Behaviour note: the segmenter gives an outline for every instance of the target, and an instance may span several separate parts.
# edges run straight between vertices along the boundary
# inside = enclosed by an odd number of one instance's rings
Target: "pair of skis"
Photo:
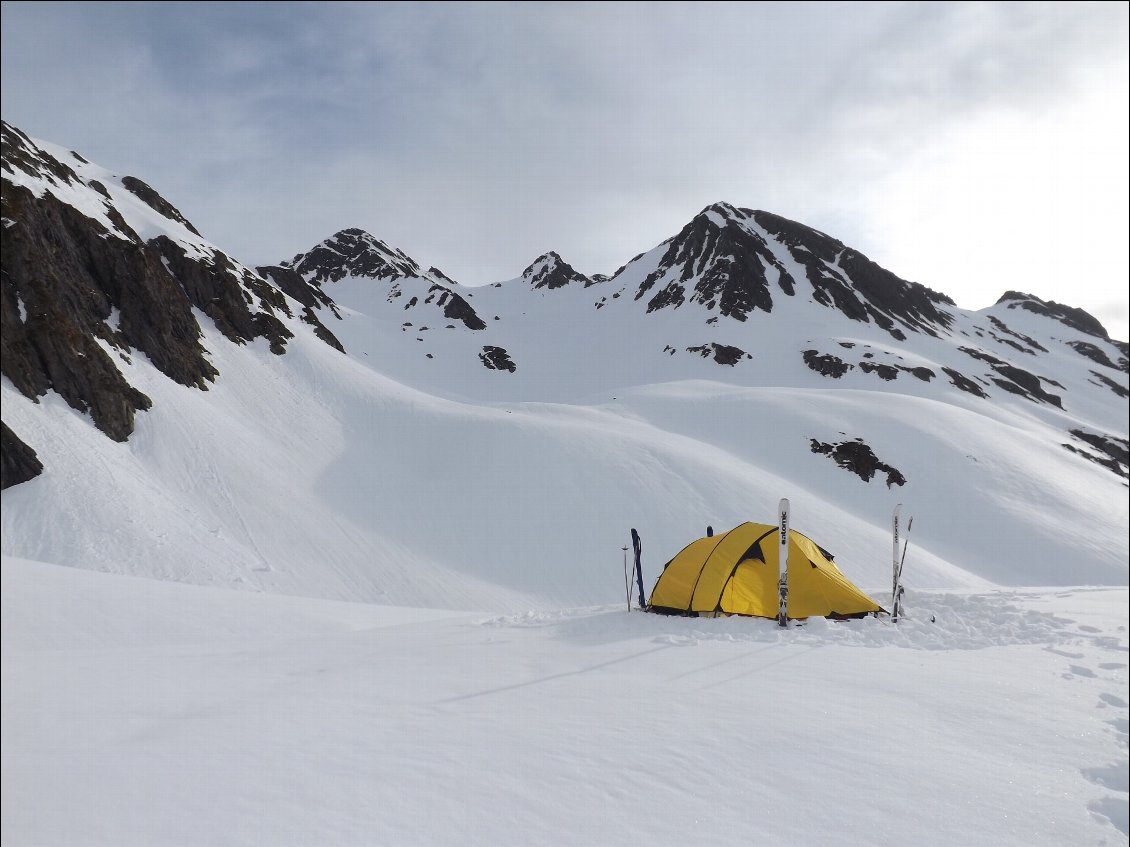
[[[906,527],[906,535],[902,543],[900,555],[900,524],[902,504],[900,503],[894,509],[892,519],[892,590],[891,613],[892,621],[897,622],[902,615],[902,603],[904,590],[902,583],[902,576],[909,540],[909,535],[913,522],[913,517],[909,518]]]
[[[902,603],[904,592],[902,581],[902,575],[909,543],[909,534],[913,524],[913,516],[907,521],[905,537],[900,540],[900,526],[902,503],[894,508],[892,519],[892,620],[896,623],[902,615]],[[787,627],[787,610],[788,582],[787,571],[790,506],[788,499],[780,499],[778,512],[779,518],[778,530],[780,573],[778,586],[779,598],[778,626]]]
[[[902,600],[904,592],[901,579],[909,542],[909,535],[913,522],[913,516],[907,521],[905,539],[900,539],[901,503],[895,506],[892,518],[892,620],[897,622],[902,615]],[[778,627],[787,627],[788,572],[787,568],[790,513],[790,501],[783,497],[779,502],[778,513],[779,573],[778,592],[779,596]],[[641,608],[645,608],[641,561],[641,541],[634,527],[631,532],[633,541],[635,573],[639,588],[639,602]],[[627,556],[628,547],[624,546],[624,574],[627,608],[631,610],[632,588]]]

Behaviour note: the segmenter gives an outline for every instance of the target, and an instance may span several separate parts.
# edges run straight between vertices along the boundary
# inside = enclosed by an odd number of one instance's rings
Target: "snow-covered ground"
[[[1024,589],[981,593],[912,592],[905,621],[810,622],[783,632],[768,620],[664,618],[607,606],[497,615],[433,611],[234,592],[98,573],[5,557],[3,561],[3,843],[7,845],[588,845],[592,844],[1089,845],[1125,845],[1128,826],[1127,589],[1117,588]]]

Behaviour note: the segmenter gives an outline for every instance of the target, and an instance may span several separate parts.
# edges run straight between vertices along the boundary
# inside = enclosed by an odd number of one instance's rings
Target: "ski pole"
[[[631,609],[630,586],[628,567],[627,552],[628,548],[626,545],[622,548],[623,552],[623,572],[627,607],[627,611],[630,613]]]

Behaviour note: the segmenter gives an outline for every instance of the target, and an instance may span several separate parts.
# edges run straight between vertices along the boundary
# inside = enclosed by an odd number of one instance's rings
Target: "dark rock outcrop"
[[[443,317],[450,319],[461,321],[467,328],[476,331],[486,329],[486,324],[464,298],[445,286],[433,284],[424,302],[433,303],[442,308]]]
[[[341,319],[335,302],[315,283],[308,282],[299,274],[289,267],[277,266],[256,267],[256,272],[265,279],[273,283],[286,294],[304,307],[300,318],[314,328],[315,335],[323,341],[341,352],[345,352],[342,344],[322,322],[314,310],[321,307],[328,309],[336,318]]]
[[[942,370],[950,379],[952,385],[961,390],[981,398],[988,398],[987,393],[975,382],[971,379],[955,369],[943,366]]]
[[[340,231],[306,253],[297,255],[285,265],[292,268],[306,279],[319,284],[326,282],[336,282],[348,276],[378,279],[390,279],[398,277],[424,277],[419,265],[400,250],[393,248],[361,229],[350,228]]]
[[[854,366],[831,354],[821,354],[817,350],[812,349],[802,352],[804,363],[813,371],[823,376],[838,379],[854,367]]]
[[[1130,391],[1124,386],[1104,374],[1094,371],[1090,371],[1091,375],[1097,379],[1099,384],[1103,385],[1119,397],[1124,398],[1130,397]]]
[[[936,336],[935,327],[948,328],[952,322],[952,315],[940,306],[955,306],[951,299],[920,284],[904,280],[873,262],[866,256],[817,230],[767,212],[757,211],[753,214],[756,222],[788,247],[793,257],[804,266],[818,302],[835,307],[849,317],[862,321],[871,320],[897,338],[902,333],[893,327],[892,317],[917,330]]]
[[[592,280],[577,271],[556,253],[552,251],[539,257],[524,270],[522,277],[532,288],[552,290],[562,288],[574,283],[587,287],[593,284]]]
[[[857,365],[864,373],[874,373],[882,379],[886,381],[892,381],[898,378],[899,369],[895,366],[867,361],[863,361]]]
[[[982,350],[966,347],[959,347],[961,351],[978,360],[985,362],[1003,378],[991,377],[992,381],[1000,387],[1009,392],[1037,402],[1045,402],[1062,409],[1062,398],[1046,391],[1043,387],[1043,382],[1040,377],[1014,365],[1008,363]]]
[[[426,275],[415,261],[398,249],[393,248],[361,229],[351,228],[339,232],[304,254],[299,254],[290,262],[281,264],[280,268],[294,273],[311,289],[313,301],[306,304],[313,308],[324,305],[319,297],[325,297],[322,285],[327,282],[337,282],[347,277],[364,278],[391,282],[387,297],[390,302],[404,296],[402,280],[417,279],[429,284],[426,295],[408,297],[404,309],[412,309],[422,304],[432,304],[440,308],[445,318],[462,322],[469,330],[482,330],[487,326],[466,299],[440,280],[456,285],[445,275],[433,267]],[[298,283],[291,280],[287,284],[295,287]],[[277,278],[271,267],[272,278]]]
[[[512,373],[516,371],[516,365],[511,359],[507,351],[503,348],[495,346],[488,345],[483,347],[479,357],[484,366],[491,370],[504,370]]]
[[[1029,355],[1035,355],[1035,351],[1048,352],[1046,348],[1034,339],[1029,336],[1011,329],[1005,323],[995,316],[990,315],[989,320],[997,330],[1016,339],[1021,343],[1002,337],[995,333],[991,333],[995,339]]]
[[[218,375],[201,343],[202,333],[192,309],[207,314],[226,337],[240,343],[264,336],[278,354],[292,335],[278,316],[292,317],[287,298],[280,289],[201,242],[188,247],[162,234],[145,244],[116,209],[105,186],[94,180],[86,183],[71,169],[5,122],[2,135],[4,180],[0,184],[0,200],[5,224],[0,234],[0,306],[2,371],[22,394],[34,401],[53,389],[73,408],[90,415],[95,426],[115,441],[125,441],[134,429],[136,412],[149,409],[152,401],[128,382],[117,362],[129,364],[136,350],[160,372],[181,385],[205,389]],[[196,232],[176,209],[144,182],[127,176],[121,183],[158,213]],[[20,170],[46,187],[66,187],[66,194],[88,192],[81,211],[47,190],[37,193],[13,179]]]
[[[709,342],[705,344],[686,348],[688,352],[697,354],[705,358],[712,358],[717,364],[732,366],[743,360],[752,359],[751,354],[735,346]]]
[[[1092,456],[1082,451],[1073,450],[1102,464],[1126,479],[1130,468],[1130,441],[1106,434],[1090,432],[1080,429],[1071,429],[1070,434],[1100,452],[1105,458]],[[1075,449],[1068,445],[1063,445],[1069,449]]]
[[[2,305],[2,371],[25,396],[35,400],[52,388],[75,409],[90,413],[96,426],[116,441],[124,441],[133,430],[135,412],[150,408],[149,398],[129,385],[107,351],[108,347],[127,357],[131,348],[144,352],[163,373],[183,384],[202,386],[215,377],[215,370],[204,357],[190,302],[157,257],[138,244],[115,237],[96,222],[49,195],[36,199],[28,189],[2,182],[3,216],[13,222],[0,232],[2,276],[0,298]]]
[[[865,444],[861,438],[832,444],[810,439],[810,448],[813,453],[830,456],[839,467],[846,469],[857,475],[863,480],[869,482],[879,470],[886,474],[886,482],[888,489],[893,485],[903,486],[906,482],[906,478],[899,470],[879,460],[869,446]]]
[[[1032,295],[1010,290],[1005,292],[996,303],[1005,304],[1008,309],[1019,308],[1054,319],[1078,331],[1104,339],[1109,339],[1107,331],[1097,319],[1082,309],[1070,307],[1051,301],[1044,301]]]
[[[1122,476],[1128,475],[1124,472],[1130,465],[1130,442],[1126,439],[1100,433],[1089,433],[1084,429],[1072,429],[1070,433],[1083,442],[1093,447],[1098,451],[1105,454],[1122,466]]]
[[[17,437],[7,424],[0,422],[0,490],[31,480],[43,472],[43,466],[34,450]]]
[[[1066,343],[1074,350],[1097,364],[1127,373],[1129,361],[1123,356],[1117,364],[1108,357],[1106,353],[1097,346],[1088,342],[1074,340]]]
[[[718,203],[706,208],[669,241],[657,265],[640,283],[634,298],[648,296],[647,311],[679,307],[686,303],[697,303],[739,321],[745,321],[753,310],[773,312],[773,288],[794,297],[799,283],[782,260],[781,251],[802,267],[815,301],[856,321],[873,322],[899,340],[907,338],[896,321],[914,330],[934,335],[951,324],[954,316],[942,306],[954,306],[952,300],[921,285],[903,280],[830,236],[777,215]]]
[[[689,299],[736,320],[744,322],[753,309],[772,312],[773,302],[765,267],[777,270],[779,286],[788,294],[793,294],[793,279],[776,258],[763,239],[752,235],[745,228],[729,225],[733,216],[748,217],[748,213],[723,204],[714,204],[692,219],[676,237],[667,242],[668,246],[656,269],[641,282],[634,296],[638,301],[662,280],[665,284],[649,298],[647,309],[648,313],[668,307],[677,308]],[[686,287],[693,279],[695,285],[689,294]]]
[[[121,182],[123,186],[153,209],[163,216],[180,223],[194,234],[200,236],[198,230],[170,203],[146,183],[134,176],[127,176],[122,178]]]

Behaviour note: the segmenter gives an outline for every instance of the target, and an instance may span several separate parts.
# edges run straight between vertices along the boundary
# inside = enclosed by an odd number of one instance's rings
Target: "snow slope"
[[[48,462],[47,474],[3,493],[3,549],[7,554],[173,580],[329,598],[498,611],[615,601],[620,592],[621,548],[633,525],[644,535],[648,587],[671,556],[711,524],[720,529],[771,515],[780,495],[793,499],[796,526],[833,551],[849,576],[867,590],[882,590],[888,579],[888,518],[897,501],[917,517],[908,564],[908,585],[939,588],[1000,584],[1120,584],[1126,582],[1127,497],[1118,478],[1065,451],[1032,421],[1002,411],[1005,422],[924,398],[839,389],[744,388],[706,381],[639,387],[591,404],[471,403],[436,397],[391,381],[366,366],[364,354],[344,356],[308,335],[298,337],[285,357],[273,356],[262,341],[238,348],[209,332],[205,342],[222,376],[207,394],[172,384],[141,359],[122,369],[155,402],[127,444],[109,442],[80,415],[50,395],[37,407],[3,384],[5,418]],[[809,438],[833,439],[864,432],[878,455],[902,470],[909,482],[901,489],[863,481],[808,450]],[[1086,528],[1083,534],[1064,533],[1064,525]]]
[[[3,566],[3,843],[15,845],[488,845],[653,843],[904,845],[1118,845],[1127,838],[1127,589],[1030,589],[983,594],[911,592],[908,618],[898,625],[871,620],[778,629],[771,620],[662,618],[608,606],[489,616],[247,594],[107,575],[5,557]]]
[[[648,587],[668,559],[709,525],[721,530],[749,519],[767,521],[781,495],[794,503],[794,525],[831,551],[850,578],[874,593],[888,585],[888,519],[899,501],[916,520],[907,574],[909,586],[924,588],[1128,583],[1130,519],[1124,479],[1063,446],[1096,455],[1071,429],[1126,437],[1126,400],[1110,393],[1126,375],[1079,354],[1078,344],[1099,345],[1117,360],[1117,347],[1009,300],[978,314],[926,300],[937,316],[928,334],[910,312],[887,329],[830,307],[805,274],[813,255],[774,239],[763,226],[782,222],[716,203],[677,236],[628,262],[613,278],[587,280],[549,253],[512,281],[470,290],[358,230],[344,231],[293,263],[337,305],[314,305],[345,348],[345,356],[322,341],[292,299],[291,315],[271,310],[294,336],[280,357],[263,338],[235,345],[196,309],[208,360],[221,374],[206,392],[172,383],[144,357],[106,348],[129,383],[153,400],[126,444],[112,443],[51,391],[36,404],[0,380],[4,420],[47,466],[42,477],[4,491],[1,544],[6,555],[161,579],[332,599],[502,612],[612,602],[619,596],[622,550],[632,526],[643,534]],[[162,199],[144,201],[115,174],[55,145],[24,140],[39,169],[6,169],[4,178],[59,197],[103,222],[115,238],[166,236],[207,262],[221,253]],[[635,288],[657,278],[649,294],[698,285],[728,263],[725,246],[763,254],[772,313],[754,309],[740,321],[694,299],[653,311]],[[905,477],[906,484],[860,479],[812,448],[859,439]],[[1062,396],[1061,407],[999,389],[995,360],[1032,367],[1041,390]],[[815,372],[803,356],[810,350],[852,366],[837,380]],[[846,248],[820,266],[821,284],[845,285]],[[729,367],[693,350],[727,344],[751,353]],[[517,364],[513,373],[482,366],[486,346],[504,348]],[[987,397],[954,388],[942,369],[962,371]],[[268,282],[234,261],[234,277]],[[803,229],[821,250],[827,236]]]

